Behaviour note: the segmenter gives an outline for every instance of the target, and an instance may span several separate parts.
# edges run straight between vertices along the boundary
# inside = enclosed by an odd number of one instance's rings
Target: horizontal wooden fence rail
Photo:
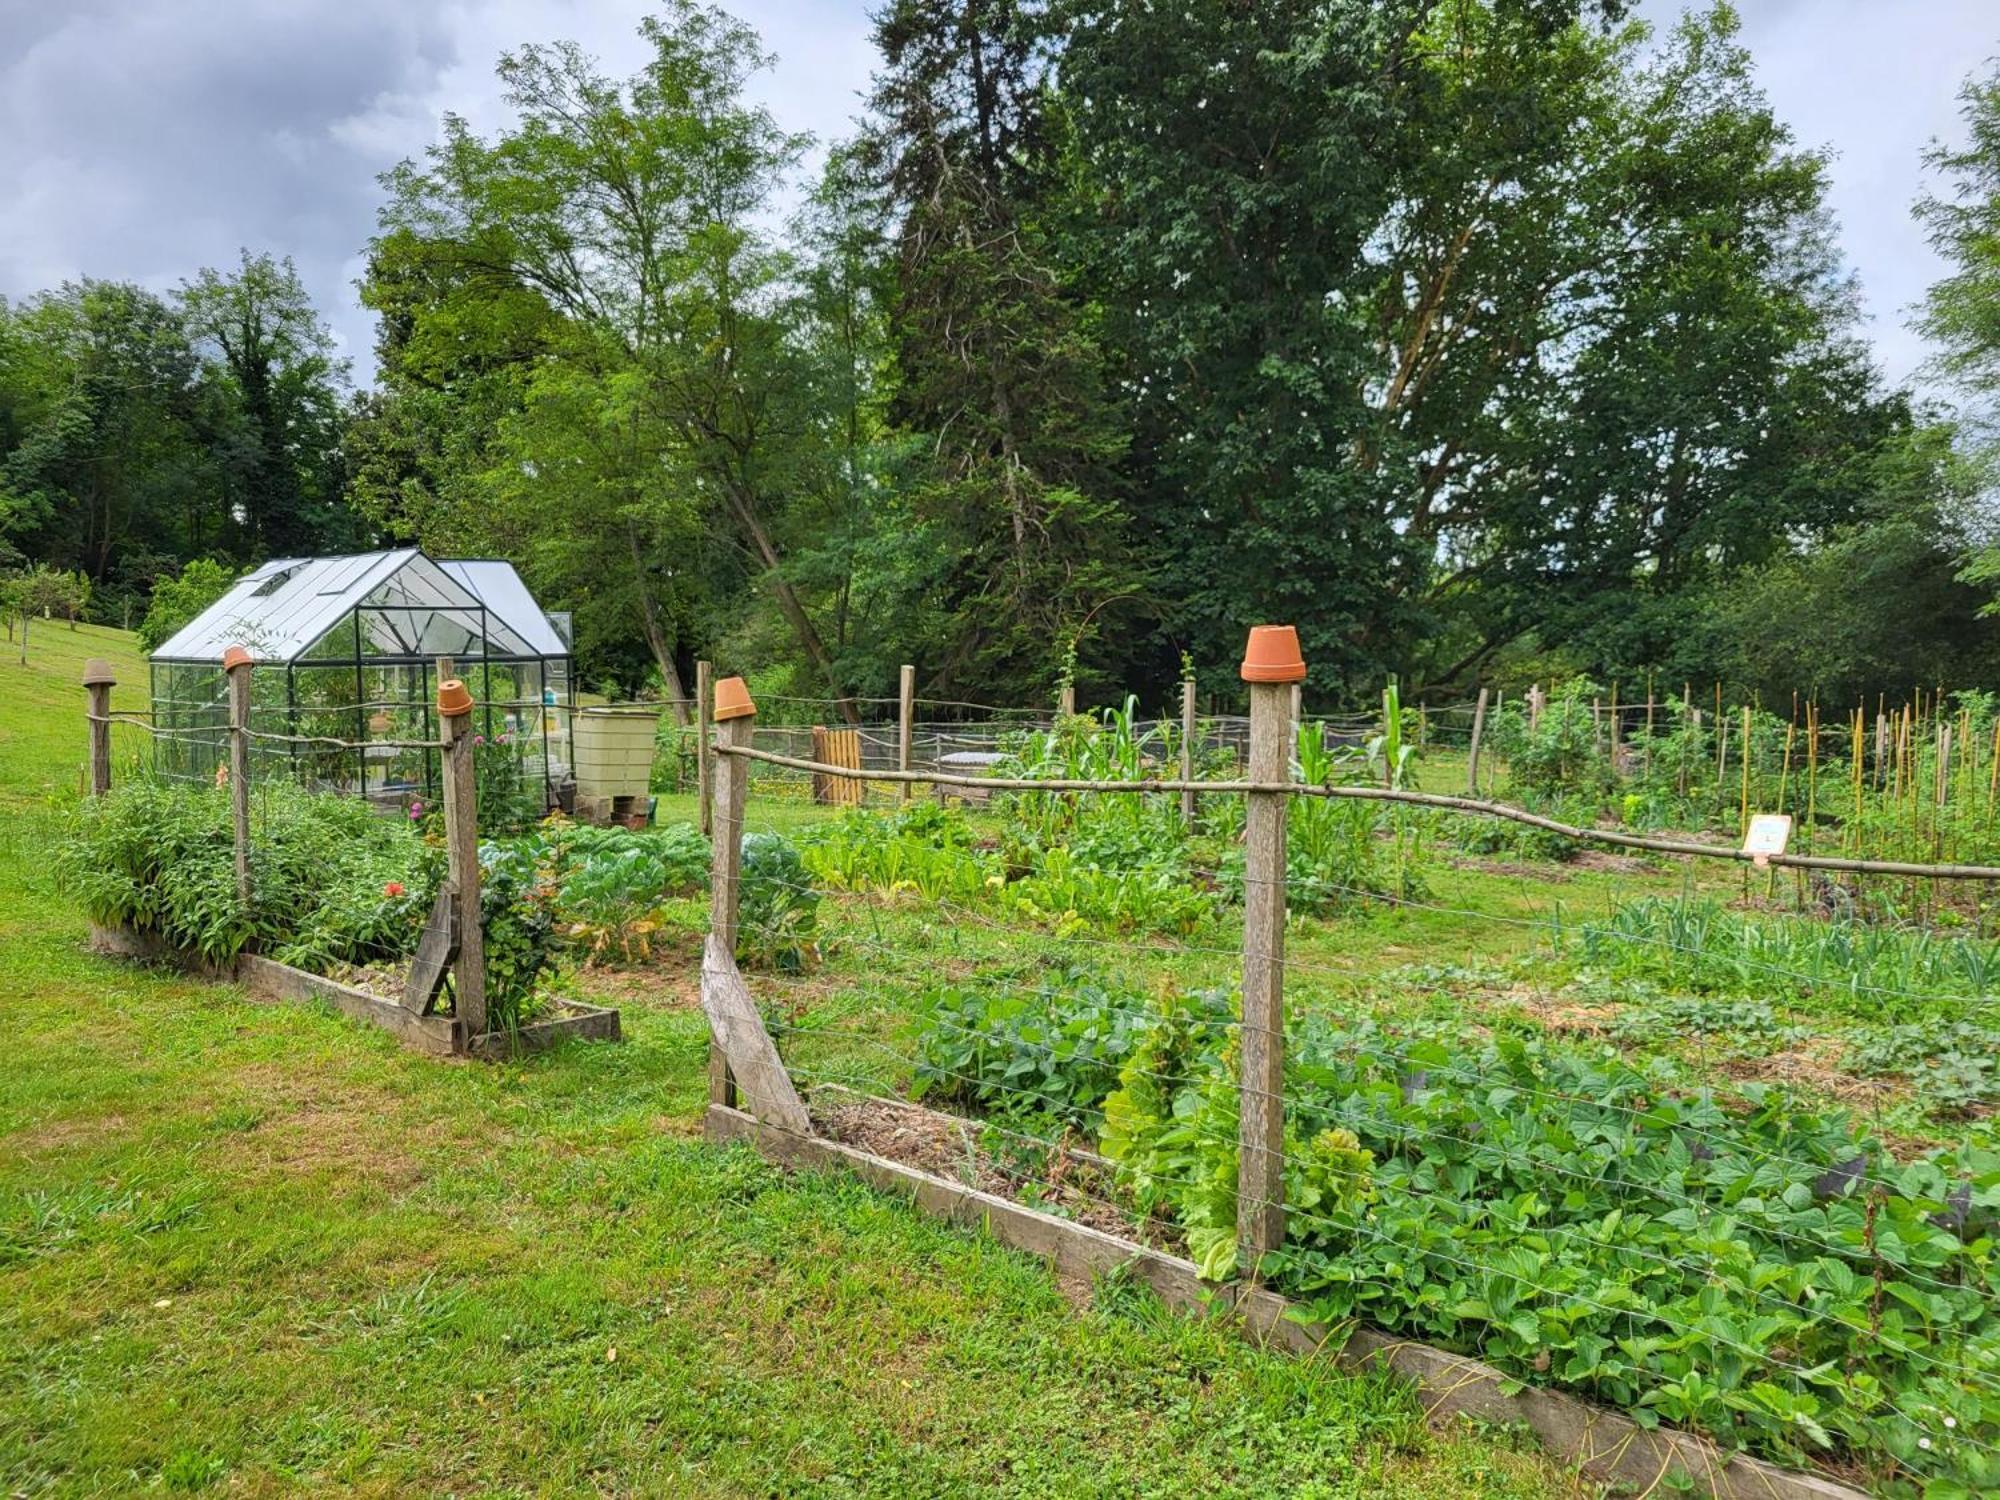
[[[1648,1488],[1673,1480],[1726,1499],[1861,1500],[1858,1492],[1816,1473],[1793,1473],[1672,1430],[1646,1431],[1625,1415],[1371,1326],[1307,1329],[1265,1279],[1281,1274],[1287,1235],[1333,1230],[1391,1248],[1403,1244],[1392,1228],[1357,1227],[1315,1210],[1316,1197],[1287,1203],[1287,1121],[1313,1118],[1286,1089],[1287,827],[1293,797],[1351,798],[1517,822],[1580,841],[1665,854],[1750,861],[1741,849],[1571,825],[1500,802],[1377,786],[1306,784],[1290,778],[1299,722],[1294,689],[1306,672],[1290,627],[1255,627],[1241,672],[1250,696],[1242,779],[1195,779],[1193,690],[1182,691],[1181,737],[1160,752],[1162,776],[1139,779],[1042,778],[912,766],[912,672],[904,670],[893,768],[869,767],[859,777],[900,789],[922,786],[982,793],[1149,795],[1170,798],[1192,818],[1200,795],[1243,795],[1242,949],[1200,949],[1240,964],[1240,1005],[1221,1017],[1191,1014],[1171,1024],[1214,1030],[1202,1040],[1232,1065],[1236,1109],[1183,1127],[1223,1150],[1217,1164],[1235,1175],[1234,1244],[1204,1248],[1198,1266],[1069,1215],[1069,1203],[1098,1204],[1128,1226],[1132,1205],[1065,1170],[1078,1161],[1110,1165],[1063,1136],[1036,1137],[985,1113],[984,1125],[1066,1164],[1054,1212],[978,1187],[972,1179],[850,1132],[828,1090],[864,1110],[909,1110],[897,1138],[957,1131],[970,1158],[979,1121],[884,1097],[844,1049],[856,1043],[881,1050],[892,1073],[940,1065],[889,1046],[869,1028],[767,1027],[775,975],[753,989],[736,965],[743,842],[752,769],[760,765],[810,777],[821,788],[857,777],[853,759],[816,728],[813,759],[754,746],[756,706],[741,678],[716,684],[709,933],[703,950],[700,997],[711,1035],[708,1139],[751,1142],[775,1161],[798,1166],[846,1166],[876,1186],[911,1193],[921,1206],[1042,1255],[1073,1275],[1125,1269],[1180,1306],[1237,1313],[1250,1335],[1315,1355],[1332,1343],[1357,1367],[1373,1359],[1415,1380],[1429,1406],[1530,1424],[1550,1447],[1592,1477]],[[1768,863],[1850,871],[2000,879],[2000,869],[1772,856]],[[1713,1258],[1678,1257],[1637,1249],[1689,1284],[1714,1280]],[[1463,1269],[1556,1298],[1556,1292],[1504,1267],[1443,1256]],[[1733,1352],[1763,1361],[1775,1380],[1800,1373],[1786,1360],[1732,1341]],[[781,1049],[778,1038],[845,1037],[831,1057],[810,1047]],[[877,934],[880,973],[894,983],[903,975],[893,943]],[[941,896],[931,899],[936,917],[955,926],[978,917]],[[1430,1069],[1415,1074],[1392,1056],[1405,1098],[1429,1085]],[[1041,1097],[1032,1089],[1001,1089],[1023,1099]]]
[[[905,772],[883,769],[866,771],[867,780],[892,783],[908,782],[973,790],[1066,793],[1240,794],[1278,792],[1295,796],[1378,801],[1505,819],[1577,840],[1642,851],[1753,863],[1755,857],[1739,848],[1577,826],[1506,804],[1468,797],[1368,786],[1332,786],[1248,780],[1189,780],[1177,777],[1136,780],[1090,780],[969,775],[942,771]],[[1774,853],[1764,858],[1771,867],[1936,879],[2000,880],[2000,866],[1930,864]],[[817,775],[853,775],[852,769],[749,747],[716,745],[716,753]]]

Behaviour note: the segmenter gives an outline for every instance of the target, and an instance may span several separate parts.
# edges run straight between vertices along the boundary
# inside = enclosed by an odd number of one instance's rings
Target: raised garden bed
[[[363,988],[256,955],[241,954],[231,966],[213,965],[162,942],[155,935],[91,924],[91,947],[100,953],[169,964],[210,977],[238,982],[252,996],[269,1001],[318,1002],[388,1031],[414,1050],[437,1056],[463,1056],[496,1059],[548,1048],[566,1039],[618,1040],[621,1036],[620,1011],[565,999],[557,1002],[557,1012],[516,1029],[467,1037],[457,1019],[449,1016],[416,1014],[395,1000]]]
[[[1205,1284],[1192,1261],[1129,1237],[1136,1227],[1108,1228],[1103,1204],[1088,1222],[1039,1209],[975,1183],[1005,1186],[1008,1174],[977,1146],[981,1124],[900,1101],[824,1089],[815,1092],[812,1111],[817,1128],[863,1139],[867,1145],[768,1126],[742,1110],[711,1103],[704,1128],[711,1143],[749,1143],[772,1161],[797,1168],[850,1170],[878,1189],[904,1196],[935,1217],[983,1230],[1004,1244],[1047,1258],[1060,1276],[1079,1280],[1116,1272],[1135,1278],[1176,1309],[1229,1318],[1253,1341],[1337,1362],[1344,1369],[1387,1368],[1412,1381],[1431,1412],[1531,1428],[1547,1449],[1592,1478],[1650,1493],[1669,1483],[1727,1500],[1864,1500],[1862,1492],[1818,1475],[1791,1471],[1745,1455],[1727,1456],[1706,1440],[1685,1432],[1640,1426],[1618,1412],[1561,1392],[1525,1385],[1487,1364],[1365,1327],[1335,1329],[1302,1320],[1291,1300],[1250,1284]],[[972,1178],[970,1183],[879,1153],[888,1149]],[[1077,1152],[1080,1167],[1093,1165],[1089,1152]]]

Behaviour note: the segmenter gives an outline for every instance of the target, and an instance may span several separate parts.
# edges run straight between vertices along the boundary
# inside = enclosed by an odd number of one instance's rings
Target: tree
[[[894,420],[927,441],[905,474],[906,576],[933,616],[930,681],[940,689],[990,696],[1038,697],[1068,670],[1080,631],[1108,605],[1138,600],[1145,587],[1118,502],[1117,462],[1126,444],[1126,419],[1105,377],[1092,308],[1068,285],[1062,228],[1067,189],[1060,147],[1063,124],[1051,111],[1046,7],[1017,0],[896,0],[876,21],[885,65],[876,82],[863,152],[895,218]]]
[[[758,228],[757,217],[804,144],[742,98],[747,78],[769,61],[749,29],[715,9],[677,0],[640,27],[652,55],[636,77],[615,82],[571,42],[505,54],[499,70],[519,123],[485,141],[454,115],[422,167],[406,162],[384,179],[391,196],[374,249],[377,261],[422,259],[439,295],[398,308],[412,322],[402,337],[413,354],[437,347],[436,329],[477,330],[475,347],[523,321],[553,320],[548,347],[570,373],[536,380],[565,413],[557,426],[567,447],[588,429],[619,441],[598,447],[590,461],[598,488],[616,482],[622,515],[640,529],[627,570],[639,599],[661,601],[650,616],[662,676],[680,681],[667,622],[686,617],[689,598],[656,559],[667,540],[642,528],[665,461],[713,536],[737,554],[736,572],[764,581],[807,661],[854,715],[818,626],[787,573],[782,524],[801,447],[815,436],[810,416],[793,399],[796,354],[782,320],[790,265]],[[577,399],[593,388],[605,399],[595,429],[578,420]],[[520,379],[513,394],[525,403],[530,385]],[[569,524],[550,512],[545,527]]]
[[[61,570],[79,571],[105,592],[121,597],[149,585],[158,562],[213,541],[226,524],[214,491],[212,458],[203,445],[197,417],[201,376],[184,328],[171,305],[133,285],[85,280],[0,309],[0,533],[17,552]]]
[[[1642,28],[1601,29],[1614,8],[1503,0],[1241,6],[1200,0],[1167,8],[1077,6],[1058,73],[1101,204],[1090,242],[1093,284],[1136,420],[1127,484],[1141,533],[1174,539],[1162,566],[1163,661],[1188,644],[1206,673],[1227,671],[1249,619],[1284,618],[1300,625],[1316,691],[1362,696],[1388,671],[1459,682],[1515,642],[1559,638],[1695,594],[1716,577],[1852,517],[1853,495],[1814,486],[1849,418],[1872,431],[1873,377],[1852,341],[1852,292],[1829,246],[1822,161],[1793,147],[1758,92],[1726,6],[1686,19],[1649,62]],[[1597,638],[1585,654],[1630,649],[1641,664],[1666,642]]]
[[[1952,270],[1928,292],[1918,326],[1942,348],[1932,367],[1963,390],[1972,402],[1977,433],[1988,447],[2000,447],[2000,64],[1995,64],[1984,77],[1969,78],[1960,92],[1961,113],[1970,139],[1958,150],[1937,142],[1924,154],[1926,167],[1947,177],[1946,193],[1925,193],[1916,210],[1932,245]]]
[[[155,651],[169,638],[224,595],[240,576],[240,570],[212,559],[198,558],[187,563],[177,574],[161,578],[154,587],[146,613],[138,629],[139,644],[149,653]]]
[[[219,458],[226,503],[244,536],[241,553],[294,556],[336,549],[359,540],[341,496],[337,454],[346,361],[335,358],[332,336],[315,311],[290,259],[244,251],[237,271],[226,275],[206,268],[181,286],[178,298],[186,325],[210,371],[205,415]]]

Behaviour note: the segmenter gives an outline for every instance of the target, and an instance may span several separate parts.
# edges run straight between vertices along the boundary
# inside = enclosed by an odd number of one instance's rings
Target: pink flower
[[[383,890],[384,896],[390,898],[400,898],[406,894],[406,887],[400,882],[394,880],[385,883]]]
[[[473,743],[477,746],[482,745],[486,742],[484,734],[475,734]]]
[[[414,801],[410,804],[408,816],[413,820],[419,820],[423,815],[423,804],[419,801]]]

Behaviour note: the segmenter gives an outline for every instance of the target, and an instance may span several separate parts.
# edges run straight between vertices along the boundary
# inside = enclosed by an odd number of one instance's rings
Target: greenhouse
[[[157,770],[177,778],[216,778],[228,761],[228,697],[222,657],[237,644],[251,652],[252,776],[282,774],[311,787],[364,796],[388,807],[436,796],[440,775],[437,752],[419,743],[439,738],[434,706],[439,661],[448,660],[480,704],[478,771],[482,801],[511,796],[535,816],[560,800],[570,776],[570,727],[574,702],[569,616],[544,612],[511,564],[496,560],[436,560],[415,548],[353,556],[271,561],[255,569],[152,654],[150,681]]]

